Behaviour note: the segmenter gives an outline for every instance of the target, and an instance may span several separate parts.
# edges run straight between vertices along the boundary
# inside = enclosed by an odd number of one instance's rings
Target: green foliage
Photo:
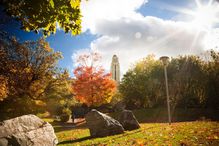
[[[212,60],[208,62],[208,63],[205,68],[206,73],[208,78],[206,87],[207,89],[207,94],[208,98],[205,100],[207,108],[208,107],[218,108],[219,104],[219,72],[219,52],[216,52],[212,50],[210,53],[211,53],[212,58],[211,58]]]
[[[202,61],[199,57],[195,56],[186,56],[182,57],[182,56],[178,58],[173,58],[171,62],[168,67],[169,79],[170,84],[169,85],[170,90],[172,97],[172,104],[175,108],[176,105],[183,107],[196,107],[201,105],[207,97],[206,96],[206,90],[207,76],[205,73],[204,67],[206,62]]]
[[[176,108],[172,114],[172,122],[181,122],[190,121],[211,119],[213,121],[218,121],[219,119],[219,118],[217,115],[219,114],[219,110],[217,110],[209,108],[208,109],[204,108],[186,108],[188,109],[180,108]],[[160,123],[164,123],[168,121],[168,114],[166,106],[161,108],[159,107],[157,108],[147,108],[137,109],[132,111],[139,123],[154,123],[152,122]],[[109,113],[110,116],[118,120],[119,118],[120,112],[112,112],[114,113]]]
[[[205,61],[197,56],[189,55],[191,56],[180,56],[176,58],[172,58],[167,68],[169,87],[171,106],[173,109],[178,106],[179,107],[189,108],[190,107],[205,107],[218,108],[219,102],[219,94],[218,90],[219,86],[219,65],[218,63],[219,53],[211,51],[211,59]],[[164,74],[163,67],[160,61],[155,59],[154,56],[148,56],[135,64],[124,76],[119,87],[119,90],[123,96],[129,108],[144,107],[149,107],[164,106],[166,103],[166,97],[164,79]]]
[[[72,111],[71,113],[71,110],[68,108],[66,107],[62,109],[62,114],[61,112],[60,118],[61,122],[66,122],[70,119]]]
[[[112,98],[111,102],[109,103],[112,105],[116,105],[117,103],[122,101],[123,99],[123,98],[122,94],[118,91],[116,91]]]
[[[63,113],[67,115],[71,115],[71,110],[67,108],[64,108],[62,111]]]
[[[123,78],[119,87],[119,90],[124,97],[125,101],[126,101],[128,106],[135,107],[153,107],[158,100],[160,100],[157,98],[162,96],[161,86],[162,84],[162,80],[159,80],[159,77],[164,74],[161,74],[161,63],[155,59],[153,55],[151,55],[147,57],[138,62],[135,66],[126,73]]]
[[[62,113],[66,114],[66,112],[65,111],[70,109],[70,107],[78,103],[77,102],[73,97],[73,94],[71,90],[71,85],[73,81],[70,77],[68,72],[69,71],[65,70],[64,71],[57,74],[53,81],[53,82],[50,83],[47,88],[46,95],[47,99],[46,100],[47,107],[46,109],[53,115],[57,115],[59,116],[64,114]],[[69,115],[72,113],[67,112],[67,115]]]
[[[41,30],[43,31],[44,36],[49,36],[51,32],[52,33],[55,33],[57,28],[57,23],[66,33],[70,32],[74,35],[80,34],[81,30],[81,17],[80,4],[81,0],[3,0],[3,2],[2,3],[6,10],[7,14],[15,18],[20,21],[21,21],[22,25],[22,29],[26,31],[33,31],[37,33]]]

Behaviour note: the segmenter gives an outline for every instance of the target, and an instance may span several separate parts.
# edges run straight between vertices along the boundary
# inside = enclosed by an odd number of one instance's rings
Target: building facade
[[[120,66],[118,57],[115,55],[113,55],[111,65],[111,69],[112,79],[114,79],[118,84],[120,81]]]

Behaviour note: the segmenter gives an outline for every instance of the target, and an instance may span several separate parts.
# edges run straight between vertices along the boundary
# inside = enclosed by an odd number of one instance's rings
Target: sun
[[[203,42],[202,42],[205,48],[204,49],[204,50],[213,49],[217,48],[218,51],[219,43],[219,0],[210,0],[206,1],[202,0],[194,0],[196,4],[195,8],[191,9],[186,8],[182,8],[174,9],[175,11],[179,13],[184,14],[185,18],[190,18],[185,21],[186,25],[184,26],[188,26],[190,29],[194,30],[194,37],[193,41],[191,45],[191,47],[192,49],[194,45],[199,38],[199,37],[203,37]]]
[[[214,4],[213,6],[213,1],[211,0],[209,0],[209,3],[205,5],[204,5],[198,0],[196,0],[197,6],[197,8],[192,12],[191,13],[191,17],[192,15],[193,19],[191,23],[193,25],[200,28],[205,29],[211,29],[215,24],[219,22],[219,17],[218,12],[219,14],[218,6],[217,8]]]
[[[190,13],[193,18],[193,19],[190,24],[191,24],[191,26],[196,28],[199,30],[196,35],[194,39],[194,43],[196,43],[196,39],[197,39],[201,31],[202,31],[206,32],[205,39],[204,37],[203,43],[205,47],[205,49],[203,50],[213,49],[217,48],[218,50],[219,42],[218,44],[219,34],[218,29],[215,29],[219,23],[219,3],[214,0],[209,0],[207,4],[203,4],[199,1],[201,0],[196,0],[197,8]]]
[[[206,1],[206,0],[194,0],[196,5],[195,8],[191,9],[185,8],[172,8],[172,10],[177,12],[181,14],[184,14],[185,18],[189,17],[189,22],[188,20],[186,21],[191,27],[200,28],[198,29],[208,30],[216,26],[217,25],[219,25],[219,0],[208,0],[207,4]],[[205,3],[203,2],[205,1]]]

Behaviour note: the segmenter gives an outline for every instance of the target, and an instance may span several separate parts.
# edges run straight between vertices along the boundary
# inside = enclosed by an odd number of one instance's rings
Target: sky
[[[82,33],[77,36],[73,36],[70,34],[66,34],[60,29],[53,35],[46,38],[52,48],[56,51],[62,51],[64,58],[59,63],[60,68],[61,67],[67,68],[71,74],[76,65],[75,60],[76,56],[85,53],[92,51],[98,51],[102,56],[102,64],[106,71],[109,71],[112,57],[115,53],[118,56],[120,64],[121,72],[123,74],[138,60],[150,54],[154,54],[158,58],[163,55],[171,57],[175,57],[179,55],[186,55],[191,54],[198,55],[203,54],[206,50],[213,49],[219,52],[219,2],[216,0],[90,0],[88,1],[82,0],[81,7],[83,17],[82,18]],[[22,41],[27,40],[35,40],[40,38],[43,34],[37,34],[20,30],[20,24],[12,19],[5,27],[0,25],[0,29],[3,29],[16,36]],[[2,13],[0,16],[3,17]]]

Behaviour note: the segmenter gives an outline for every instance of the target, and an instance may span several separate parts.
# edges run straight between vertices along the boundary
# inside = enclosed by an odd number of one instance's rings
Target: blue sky
[[[64,58],[59,61],[59,67],[66,68],[72,73],[73,65],[72,57],[71,57],[74,52],[81,48],[85,48],[89,47],[90,43],[95,39],[96,39],[96,35],[91,35],[89,32],[89,31],[83,33],[77,36],[73,36],[69,33],[67,34],[63,31],[62,30],[58,30],[55,35],[52,35],[46,38],[46,41],[48,41],[50,45],[55,51],[61,51]],[[0,26],[0,30],[1,29],[7,32],[11,35],[15,36],[22,42],[28,40],[36,40],[42,37],[43,37],[42,33],[37,34],[33,32],[27,32],[20,29],[20,23],[16,21],[12,20],[9,20],[11,21],[6,24],[8,25],[4,25]]]
[[[150,54],[154,54],[158,57],[163,55],[174,56],[186,54],[200,54],[209,49],[217,48],[219,40],[219,29],[218,25],[219,19],[214,19],[219,17],[219,5],[215,0],[133,0],[89,0],[88,2],[83,1],[81,6],[83,17],[82,22],[83,34],[76,36],[72,36],[69,34],[65,34],[62,30],[58,30],[57,33],[46,38],[52,48],[63,53],[64,58],[59,62],[59,66],[66,68],[71,72],[74,67],[74,56],[77,54],[84,53],[90,50],[95,50],[101,53],[103,57],[102,64],[108,72],[113,54],[115,54],[119,57],[122,74],[124,74],[130,66],[138,60]],[[19,29],[20,27],[18,22],[14,21],[10,21],[7,25],[1,25],[0,28],[7,31],[11,34],[17,36],[21,41],[28,40],[35,40],[41,37],[43,35],[30,32],[25,32]],[[201,17],[202,11],[206,16]]]

